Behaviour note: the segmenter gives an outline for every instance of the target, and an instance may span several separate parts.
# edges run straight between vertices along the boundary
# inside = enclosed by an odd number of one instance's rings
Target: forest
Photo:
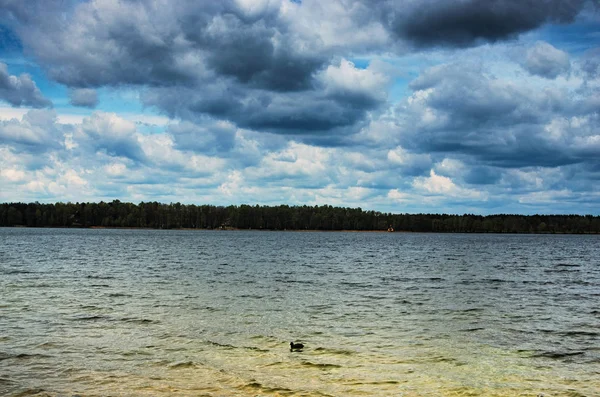
[[[471,214],[456,215],[448,214],[396,214],[352,208],[334,207],[328,205],[314,206],[295,206],[281,205],[277,206],[241,205],[237,206],[189,205],[174,203],[143,202],[136,204],[115,200],[111,202],[87,203],[0,203],[0,226],[45,227],[105,227],[171,229],[242,229],[277,230],[321,230],[325,231],[346,230],[369,231],[424,232],[471,233],[572,233],[581,234],[600,233],[600,216],[584,215],[531,215],[501,214],[484,216]]]

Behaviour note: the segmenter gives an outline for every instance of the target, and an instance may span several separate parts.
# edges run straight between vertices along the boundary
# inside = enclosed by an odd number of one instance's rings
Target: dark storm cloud
[[[548,22],[565,23],[571,22],[583,8],[585,0],[391,0],[384,3],[382,8],[384,22],[398,37],[406,40],[418,47],[449,46],[465,47],[484,42],[494,42],[512,38],[521,33],[535,29]],[[382,2],[372,1],[375,7]]]
[[[314,51],[306,45],[299,51],[300,44],[295,36],[288,34],[286,25],[280,18],[278,8],[268,8],[254,15],[249,15],[234,1],[179,1],[175,6],[167,0],[150,1],[94,2],[77,4],[61,12],[45,12],[46,3],[33,0],[29,2],[7,2],[4,18],[13,24],[25,42],[43,62],[52,77],[64,84],[74,87],[96,87],[104,85],[141,84],[164,86],[181,83],[189,84],[219,77],[230,77],[244,85],[280,91],[303,89],[309,87],[312,74],[323,66],[329,56]],[[48,7],[51,11],[59,2],[49,1]]]
[[[209,114],[214,117],[231,121],[241,128],[290,135],[317,135],[325,132],[338,135],[349,133],[345,128],[358,127],[358,123],[365,117],[366,112],[377,107],[381,102],[367,93],[362,96],[356,94],[345,97],[338,95],[329,95],[320,90],[302,91],[289,93],[271,92],[260,90],[246,90],[218,85],[204,87],[203,93],[181,87],[171,88],[157,88],[148,90],[142,98],[145,104],[165,110],[170,116],[186,119],[195,119],[201,114]]]
[[[277,3],[257,3],[247,10],[233,0],[178,1],[175,5],[167,0],[144,0],[113,2],[86,2],[54,0],[0,0],[0,22],[9,25],[19,33],[27,48],[31,49],[57,81],[73,87],[96,87],[104,85],[139,84],[166,86],[176,83],[200,82],[220,77],[230,77],[244,85],[278,91],[292,91],[310,88],[314,74],[326,66],[337,51],[352,53],[353,48],[345,48],[341,39],[335,48],[325,48],[318,34],[313,36],[294,28],[289,15],[285,17]],[[356,8],[352,1],[344,5],[347,9],[344,15],[319,15],[301,14],[305,18],[319,18],[338,30],[347,34],[348,29],[327,18],[348,18],[356,31],[366,24],[379,23],[397,38],[420,47],[443,46],[468,46],[482,42],[493,42],[510,38],[550,22],[571,22],[590,0],[389,0],[385,1],[355,0],[362,5]],[[320,7],[312,7],[310,12],[322,12]],[[352,13],[357,8],[371,12]],[[378,48],[384,52],[390,48]]]
[[[184,121],[177,124],[173,124],[168,127],[168,132],[174,137],[175,147],[179,150],[214,154],[228,151],[232,149],[235,143],[236,129],[231,123],[210,121],[198,124],[192,123],[188,121]]]
[[[26,2],[14,2],[8,6],[10,12],[8,20],[19,34],[26,47],[32,50],[55,80],[72,87],[96,87],[104,85],[139,84],[161,85],[176,81],[186,81],[192,78],[191,73],[176,61],[185,46],[174,42],[179,32],[173,29],[170,19],[174,16],[167,8],[162,9],[154,2],[127,1],[113,4],[106,2],[102,4],[52,1],[47,2],[33,0]]]
[[[370,70],[356,69],[352,63],[343,60],[337,65],[331,65],[313,78],[312,89],[289,92],[272,91],[261,89],[254,89],[230,82],[218,81],[203,86],[201,91],[192,88],[176,87],[158,87],[147,90],[142,98],[145,105],[154,106],[167,112],[169,116],[192,120],[196,120],[206,114],[218,119],[228,120],[245,129],[304,137],[321,135],[340,136],[355,132],[369,111],[376,108],[386,101],[386,93],[382,88],[386,81],[385,77]]]
[[[54,79],[73,88],[93,88],[108,85],[142,85],[148,87],[143,101],[170,115],[194,121],[205,115],[234,122],[240,127],[283,134],[302,134],[337,130],[353,127],[362,120],[368,111],[374,109],[386,100],[379,95],[344,87],[333,91],[321,77],[333,60],[331,52],[324,51],[318,41],[311,41],[290,30],[289,21],[282,18],[280,8],[267,5],[261,9],[248,11],[233,1],[183,1],[174,6],[166,0],[151,1],[98,2],[80,3],[64,14],[54,13],[46,20],[40,18],[41,9],[36,1],[31,9],[12,2],[11,21],[28,47],[32,49]],[[94,102],[74,100],[73,104],[91,106]]]
[[[94,108],[98,103],[98,99],[96,90],[92,89],[73,89],[69,91],[70,100],[71,104],[75,106]]]
[[[28,1],[1,0],[0,22],[17,32],[27,51],[31,51],[51,78],[73,89],[93,89],[105,86],[144,86],[143,102],[166,114],[194,122],[207,117],[229,121],[242,128],[292,136],[312,136],[316,145],[338,145],[338,137],[357,133],[371,111],[377,110],[388,99],[379,92],[381,84],[370,82],[360,86],[357,77],[341,67],[328,74],[345,57],[354,53],[353,45],[376,52],[389,51],[390,38],[397,42],[409,42],[418,47],[445,46],[467,46],[506,39],[549,22],[569,22],[580,12],[586,0],[459,0],[347,1],[339,10],[311,5],[270,2],[257,2],[248,7],[234,0],[182,0],[175,3],[167,0],[91,1],[32,0]],[[513,119],[535,118],[539,115],[522,107],[509,96],[520,92],[505,90],[502,95],[480,96],[463,104],[463,117],[455,124],[476,122],[478,118],[491,120],[490,114],[494,112],[499,116],[509,113]],[[336,36],[341,32],[358,32],[365,23],[381,34],[373,43]],[[442,111],[446,101],[460,99],[460,89],[431,101]],[[328,28],[311,32],[306,28],[315,17]],[[530,70],[550,77],[565,69],[536,70],[534,64]],[[93,101],[75,101],[74,104],[91,106]],[[287,15],[281,4],[293,8]],[[495,117],[502,124],[506,117]]]
[[[545,97],[537,97],[530,92],[487,76],[475,65],[443,65],[430,68],[424,72],[409,85],[415,91],[431,90],[423,104],[437,111],[437,115],[442,122],[443,130],[453,130],[468,129],[474,127],[485,128],[536,122],[551,106],[562,107],[561,98]],[[427,128],[440,128],[439,124],[431,123]]]
[[[464,177],[465,182],[476,185],[486,185],[493,184],[499,181],[502,175],[502,171],[495,167],[479,166],[474,166],[469,169]]]
[[[600,155],[600,145],[595,127],[598,117],[593,107],[585,106],[590,98],[574,99],[567,91],[540,90],[536,87],[518,86],[509,81],[494,78],[470,65],[443,65],[429,69],[411,83],[414,95],[398,108],[399,126],[402,132],[400,139],[402,145],[414,152],[435,152],[475,158],[479,164],[510,168],[533,166],[555,167],[564,165],[597,161],[593,157]],[[478,172],[468,177],[470,183],[483,184],[486,179],[494,180],[493,174]]]
[[[0,62],[0,100],[6,101],[16,107],[24,106],[38,108],[48,107],[52,106],[52,102],[44,97],[34,82],[28,74],[21,74],[20,76],[10,75],[6,64]]]
[[[298,52],[298,45],[304,44],[296,41],[293,35],[289,35],[286,26],[277,18],[277,14],[266,13],[259,19],[248,19],[239,13],[228,13],[214,16],[210,23],[204,26],[193,25],[194,29],[184,24],[185,36],[198,47],[206,50],[206,60],[208,67],[219,75],[232,77],[242,84],[277,91],[291,91],[309,88],[313,74],[323,66],[329,56],[311,51]]]

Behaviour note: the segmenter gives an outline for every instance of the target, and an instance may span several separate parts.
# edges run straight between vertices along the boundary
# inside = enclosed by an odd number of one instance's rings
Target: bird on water
[[[304,345],[302,343],[298,343],[290,342],[290,351],[298,351],[304,348]]]

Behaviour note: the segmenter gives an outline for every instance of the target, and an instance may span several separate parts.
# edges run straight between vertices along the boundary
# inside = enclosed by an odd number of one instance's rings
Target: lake
[[[314,232],[202,231],[0,228],[0,396],[504,396],[600,396],[600,235],[517,235]],[[289,341],[302,341],[304,350],[290,352]]]

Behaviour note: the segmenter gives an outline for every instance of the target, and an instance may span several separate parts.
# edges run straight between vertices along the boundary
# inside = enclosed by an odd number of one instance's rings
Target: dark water
[[[104,230],[0,229],[0,396],[126,396],[149,395],[214,396],[538,396],[600,396],[600,236],[516,235],[460,235],[446,234]],[[289,341],[300,340],[307,346],[302,352],[289,352]]]

